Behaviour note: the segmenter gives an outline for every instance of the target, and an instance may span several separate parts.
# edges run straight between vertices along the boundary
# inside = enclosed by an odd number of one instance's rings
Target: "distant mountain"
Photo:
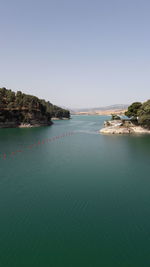
[[[74,109],[70,110],[71,113],[82,112],[93,112],[100,111],[115,110],[125,110],[127,109],[129,105],[125,104],[113,104],[115,105],[104,106],[92,108],[82,108]]]

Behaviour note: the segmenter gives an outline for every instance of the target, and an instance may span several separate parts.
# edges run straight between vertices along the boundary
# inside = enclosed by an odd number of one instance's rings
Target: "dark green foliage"
[[[124,113],[126,114],[125,115],[129,117],[129,118],[133,117],[132,118],[136,119],[138,115],[139,114],[137,114],[139,109],[142,105],[143,104],[139,102],[135,102],[133,103],[128,107],[128,111]]]
[[[138,111],[138,115],[139,119],[138,120],[140,125],[144,126],[145,127],[150,128],[150,100],[149,100],[145,102],[144,102],[141,107]]]
[[[110,119],[115,120],[120,120],[120,116],[119,116],[115,114],[111,114],[112,118]]]
[[[137,123],[138,121],[138,124],[144,127],[149,128],[150,128],[150,100],[147,101],[143,103],[143,104],[139,102],[136,102],[132,104],[132,105],[128,107],[128,111],[124,114],[127,116],[136,120]]]
[[[32,117],[36,118],[37,116],[36,114],[43,116],[43,118],[45,118],[50,121],[51,117],[64,118],[62,117],[69,118],[70,118],[70,113],[69,111],[56,106],[50,103],[49,100],[47,103],[45,100],[41,100],[34,96],[25,94],[20,91],[16,93],[12,91],[5,88],[0,88],[0,112],[1,110],[4,115],[4,110],[5,112],[6,118],[10,119],[11,115],[11,113],[16,114],[14,113],[20,111],[19,119],[22,122],[26,123],[30,123],[30,118]],[[4,116],[1,114],[1,121]]]

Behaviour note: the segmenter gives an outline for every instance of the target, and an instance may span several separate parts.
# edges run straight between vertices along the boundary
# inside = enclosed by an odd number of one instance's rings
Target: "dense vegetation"
[[[140,125],[146,128],[150,128],[150,100],[147,101],[143,103],[137,102],[131,103],[133,104],[128,107],[128,111],[124,113],[126,114],[125,115],[132,119],[132,120],[136,122]]]
[[[51,118],[51,117],[62,118],[69,118],[70,116],[70,112],[67,110],[61,108],[50,103],[49,100],[47,103],[45,100],[41,100],[34,96],[25,94],[20,91],[19,91],[16,93],[11,90],[7,90],[6,88],[0,88],[0,110],[5,110],[3,109],[10,110],[18,110],[39,111],[43,114],[45,114]]]
[[[120,120],[120,116],[116,114],[111,114],[112,117],[111,120]]]

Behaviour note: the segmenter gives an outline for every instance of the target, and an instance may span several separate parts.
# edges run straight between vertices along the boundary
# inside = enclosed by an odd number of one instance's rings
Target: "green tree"
[[[124,113],[126,114],[125,115],[129,117],[130,118],[137,119],[139,109],[140,109],[142,105],[143,104],[139,102],[135,102],[133,103],[128,107],[128,111]]]
[[[138,120],[139,124],[147,128],[150,128],[150,100],[149,100],[145,102],[144,102],[138,111]]]

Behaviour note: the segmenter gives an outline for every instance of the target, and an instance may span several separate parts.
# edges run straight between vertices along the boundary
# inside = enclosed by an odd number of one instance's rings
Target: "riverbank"
[[[54,123],[52,121],[47,124],[43,123],[42,125],[42,123],[38,124],[39,123],[35,124],[21,124],[17,127],[20,128],[28,128],[39,127],[46,126],[50,126]]]
[[[63,117],[62,118],[52,117],[51,119],[52,121],[63,120],[69,120],[71,118],[67,118]]]
[[[29,128],[46,126],[50,126],[55,123],[52,121],[63,120],[68,120],[71,118],[64,118],[66,117],[60,118],[53,117],[50,121],[42,121],[42,120],[38,122],[38,120],[34,121],[36,120],[32,121],[32,123],[20,123],[20,124],[14,120],[15,121],[12,121],[0,122],[0,128]]]
[[[0,129],[7,128],[28,128],[39,127],[46,126],[50,126],[54,123],[52,121],[46,122],[41,122],[37,123],[39,122],[34,123],[30,124],[32,123],[20,123],[20,124],[14,121],[15,122],[11,121],[13,122],[0,122]]]

